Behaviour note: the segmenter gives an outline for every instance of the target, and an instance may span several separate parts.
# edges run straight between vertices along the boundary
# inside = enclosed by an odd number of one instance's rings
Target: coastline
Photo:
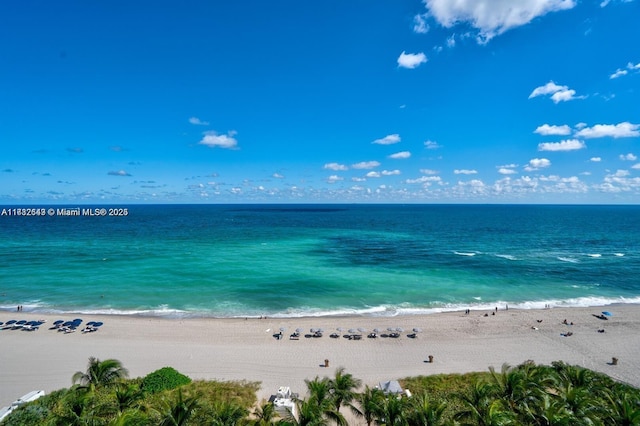
[[[618,380],[640,388],[640,304],[614,304],[603,307],[577,307],[542,309],[473,310],[467,315],[464,311],[395,316],[344,316],[285,318],[171,318],[117,315],[45,314],[34,312],[0,311],[0,321],[5,322],[11,319],[48,320],[37,331],[1,330],[0,373],[0,406],[4,406],[31,390],[43,389],[47,392],[71,386],[71,376],[77,371],[85,369],[89,357],[119,359],[130,372],[130,377],[139,377],[168,365],[194,379],[258,381],[262,383],[257,400],[266,399],[281,386],[290,386],[293,391],[306,395],[304,380],[333,375],[336,368],[342,367],[368,385],[375,385],[380,381],[422,375],[485,371],[491,366],[499,369],[503,363],[516,365],[530,359],[543,365],[559,360],[605,373]],[[81,317],[84,323],[75,333],[65,334],[49,329],[56,319],[70,320]],[[378,327],[385,334],[387,327],[404,329],[400,338],[366,338],[366,334]],[[343,330],[340,334],[348,334],[347,330],[361,328],[367,330],[362,340],[329,337],[340,326]],[[88,321],[100,321],[105,324],[96,332],[83,334],[80,330]],[[324,328],[324,336],[320,338],[304,338],[311,328]],[[305,330],[299,340],[289,340],[289,336],[297,327]],[[607,321],[594,317],[604,310],[613,314]],[[414,340],[406,336],[416,326],[421,329]],[[284,327],[283,339],[277,340],[272,336]],[[424,363],[429,354],[434,356],[434,363]],[[620,359],[618,365],[610,365],[613,357]],[[324,367],[324,359],[329,359],[329,368]],[[575,324],[564,325],[564,319]]]

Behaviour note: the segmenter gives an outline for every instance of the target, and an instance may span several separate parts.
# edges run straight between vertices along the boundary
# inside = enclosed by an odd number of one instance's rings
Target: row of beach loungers
[[[46,321],[44,320],[31,321],[21,320],[10,320],[5,323],[0,322],[0,330],[11,330],[34,331],[38,330]],[[52,323],[54,324],[48,330],[55,330],[67,334],[72,333],[81,327],[83,320],[79,318],[75,319],[70,321],[58,320]],[[86,325],[81,330],[82,333],[89,333],[97,331],[104,323],[96,321],[86,322]]]
[[[339,327],[338,332],[334,332],[329,335],[330,338],[337,339],[341,337],[350,340],[361,340],[366,332],[367,331],[361,328],[357,329],[349,329],[347,333],[341,334],[345,331]],[[381,332],[380,329],[375,329],[366,335],[367,338],[374,339],[379,337],[382,338],[399,338],[404,330],[400,328],[388,328],[386,332]],[[310,333],[305,333],[302,329],[298,328],[289,336],[290,340],[299,340],[302,335],[306,338],[321,338],[324,334],[324,330],[314,328],[310,329]],[[407,334],[407,338],[416,338],[419,331],[422,331],[418,328],[414,328],[412,333]],[[281,340],[283,337],[284,328],[281,328],[279,333],[274,334],[274,338]]]
[[[53,330],[57,330],[58,332],[62,332],[66,334],[75,332],[81,325],[82,319],[77,319],[70,321],[58,320],[53,322],[53,326],[48,329]],[[104,324],[101,322],[92,321],[86,323],[85,327],[80,331],[83,333],[89,333],[93,332],[98,331],[99,327]]]

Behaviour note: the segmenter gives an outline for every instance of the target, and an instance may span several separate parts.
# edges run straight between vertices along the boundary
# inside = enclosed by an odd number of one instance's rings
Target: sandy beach
[[[143,317],[67,315],[45,315],[37,313],[0,311],[0,321],[47,319],[38,331],[0,330],[0,406],[4,406],[31,390],[42,389],[48,392],[71,385],[72,373],[85,369],[89,357],[119,359],[128,369],[131,377],[143,376],[164,366],[171,366],[194,379],[241,380],[258,381],[262,383],[258,398],[267,398],[281,386],[290,386],[294,392],[305,394],[305,379],[332,375],[337,367],[343,367],[366,384],[375,385],[380,381],[420,375],[486,371],[490,365],[499,369],[504,362],[515,365],[529,359],[543,365],[558,360],[587,367],[640,387],[640,307],[636,305],[616,305],[603,308],[555,308],[540,310],[508,310],[459,312],[397,317],[345,317],[241,319],[172,319]],[[363,328],[367,330],[402,327],[404,331],[399,338],[384,338],[353,340],[329,337],[339,326],[345,330]],[[79,317],[87,321],[101,321],[105,324],[96,332],[63,334],[49,328],[56,319],[70,320]],[[290,340],[289,336],[298,327],[309,333],[310,328],[324,328],[324,337]],[[613,313],[607,320],[595,318],[602,310]],[[406,337],[416,326],[422,330],[414,339]],[[272,337],[282,326],[285,330],[281,340]],[[611,365],[612,357],[620,359],[618,365]],[[432,354],[434,363],[423,362]],[[329,368],[324,367],[324,359],[329,359]]]

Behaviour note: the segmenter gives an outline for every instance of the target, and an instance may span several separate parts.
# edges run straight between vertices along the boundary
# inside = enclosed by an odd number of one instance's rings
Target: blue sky
[[[640,192],[640,0],[421,0],[232,1],[6,1],[0,5],[0,204],[87,203],[379,203],[639,203]]]

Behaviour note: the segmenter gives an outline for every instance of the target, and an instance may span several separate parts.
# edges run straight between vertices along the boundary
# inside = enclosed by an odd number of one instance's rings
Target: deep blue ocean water
[[[352,314],[391,315],[510,305],[515,308],[541,308],[545,306],[599,306],[611,303],[640,303],[640,206],[444,205],[129,205],[127,216],[0,216],[0,309],[15,310],[18,304],[33,312],[69,312],[180,316],[287,316]]]

